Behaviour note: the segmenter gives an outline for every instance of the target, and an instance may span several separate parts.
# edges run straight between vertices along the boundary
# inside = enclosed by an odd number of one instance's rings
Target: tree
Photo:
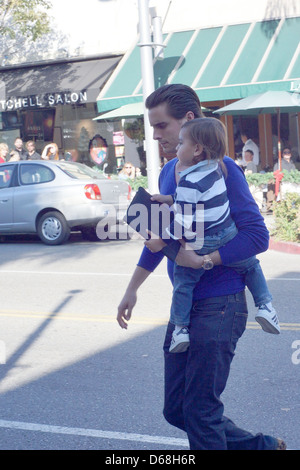
[[[50,32],[50,18],[47,11],[52,8],[51,0],[2,0],[0,4],[0,52],[4,55],[9,53],[14,49],[14,45],[19,47],[19,39],[21,38],[26,41],[36,41],[37,39]]]

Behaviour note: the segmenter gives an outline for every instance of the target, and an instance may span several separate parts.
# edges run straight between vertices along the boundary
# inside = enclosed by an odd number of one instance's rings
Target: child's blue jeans
[[[193,301],[193,293],[195,286],[200,280],[205,271],[203,268],[198,269],[188,268],[175,264],[174,271],[173,294],[171,310],[170,322],[175,325],[188,326],[190,322],[190,313]],[[269,302],[273,299],[270,293],[258,259],[254,256],[244,260],[226,266],[232,268],[240,274],[245,276],[245,283],[252,294],[256,307]],[[237,234],[237,230],[234,224],[228,228],[211,237],[205,237],[205,244],[202,249],[196,252],[199,255],[209,254],[224,245]]]

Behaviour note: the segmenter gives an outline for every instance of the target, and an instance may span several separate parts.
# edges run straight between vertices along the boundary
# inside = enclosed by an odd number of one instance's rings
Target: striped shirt
[[[204,237],[213,235],[230,226],[233,222],[231,218],[228,197],[224,177],[218,161],[210,161],[204,160],[193,166],[188,168],[180,173],[180,179],[175,193],[173,209],[174,211],[174,219],[165,232],[168,237],[163,237],[166,242],[166,238],[176,239],[174,240],[183,239],[188,243],[192,243],[193,249],[201,249],[204,242]]]

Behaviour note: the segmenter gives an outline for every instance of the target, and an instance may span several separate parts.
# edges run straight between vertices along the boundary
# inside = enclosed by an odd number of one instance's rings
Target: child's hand
[[[150,239],[145,241],[145,246],[153,253],[155,253],[161,251],[166,245],[161,238],[152,238]],[[152,236],[151,232],[148,231],[148,234]]]
[[[160,203],[165,203],[170,206],[173,204],[173,197],[170,195],[154,194],[153,196],[152,194],[151,200],[156,201]]]

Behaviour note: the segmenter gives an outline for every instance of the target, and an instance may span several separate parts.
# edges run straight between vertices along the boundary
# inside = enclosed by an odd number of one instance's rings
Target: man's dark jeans
[[[254,435],[236,427],[234,423],[227,418],[223,416],[223,406],[220,397],[226,385],[237,342],[245,330],[248,312],[244,291],[237,294],[200,300],[195,302],[191,313],[190,328],[190,346],[187,352],[181,353],[168,353],[174,326],[170,323],[168,327],[164,346],[165,356],[165,399],[164,416],[169,423],[185,431],[188,436],[191,450],[250,450],[274,450],[277,446],[277,441],[273,437],[260,434]]]

